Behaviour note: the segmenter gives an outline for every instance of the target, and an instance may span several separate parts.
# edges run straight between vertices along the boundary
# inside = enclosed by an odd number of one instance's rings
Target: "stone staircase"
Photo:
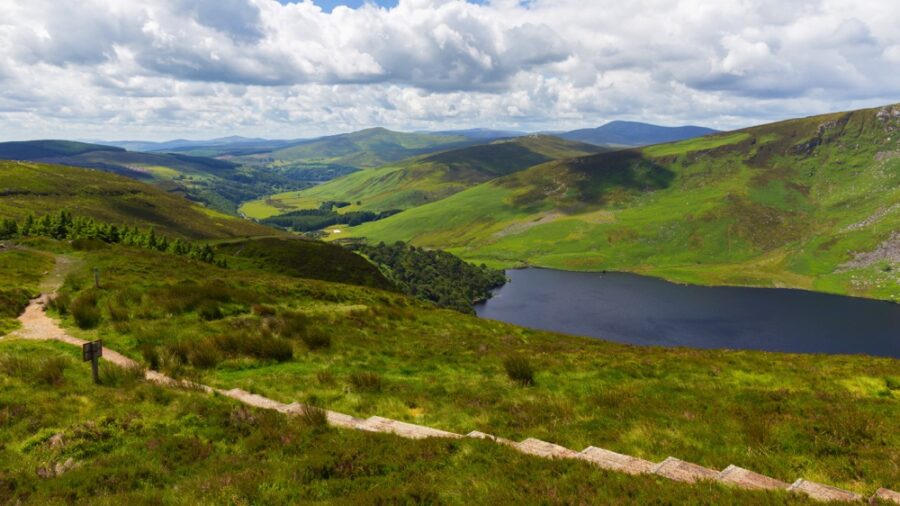
[[[864,498],[859,494],[800,478],[791,484],[733,465],[719,471],[671,457],[657,463],[591,446],[579,452],[547,441],[531,438],[516,442],[479,431],[472,431],[465,436],[433,428],[376,416],[364,419],[333,411],[326,411],[327,423],[336,427],[380,433],[387,433],[410,439],[439,438],[474,438],[488,440],[511,447],[522,453],[548,459],[574,459],[589,462],[605,470],[636,475],[640,474],[655,475],[690,484],[702,481],[715,482],[751,490],[785,490],[806,495],[816,500],[827,502],[861,502]],[[301,415],[305,407],[297,402],[286,404],[238,388],[223,390],[174,379],[154,371],[145,371],[146,380],[170,387],[189,388],[208,393],[226,396],[244,404],[262,409],[274,410],[289,415]],[[33,301],[20,318],[23,327],[11,335],[26,339],[55,340],[78,346],[86,342],[69,335],[44,313],[45,296]],[[124,367],[140,367],[136,362],[112,350],[105,349],[103,359]],[[869,499],[900,504],[900,493],[882,487]]]

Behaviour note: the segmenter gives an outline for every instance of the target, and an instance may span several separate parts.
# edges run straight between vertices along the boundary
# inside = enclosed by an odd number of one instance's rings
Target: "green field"
[[[341,237],[362,237],[372,241],[410,241],[415,245],[447,249],[465,258],[498,266],[533,265],[574,270],[626,270],[692,283],[795,287],[900,301],[900,267],[891,252],[899,247],[895,234],[900,226],[900,161],[897,130],[900,119],[877,119],[878,108],[790,121],[675,143],[543,164],[460,192],[437,202],[410,209],[389,218],[342,231]]]

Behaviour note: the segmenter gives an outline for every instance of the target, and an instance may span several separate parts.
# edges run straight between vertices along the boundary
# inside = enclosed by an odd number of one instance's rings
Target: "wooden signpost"
[[[102,340],[99,340],[85,343],[82,348],[83,354],[83,361],[92,361],[92,371],[95,384],[100,384],[98,364],[100,357],[102,357]]]

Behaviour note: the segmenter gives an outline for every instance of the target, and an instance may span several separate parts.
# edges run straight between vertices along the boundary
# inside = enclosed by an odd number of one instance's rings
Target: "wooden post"
[[[93,380],[95,384],[100,384],[99,373],[99,359],[95,354],[92,358],[92,370]]]
[[[91,361],[93,379],[95,384],[100,384],[99,373],[99,360],[102,355],[102,340],[98,340],[96,341],[84,343],[82,347],[83,351],[83,361]]]
[[[99,275],[99,269],[95,267],[93,270],[94,277],[95,283],[95,288],[98,289],[100,288]]]

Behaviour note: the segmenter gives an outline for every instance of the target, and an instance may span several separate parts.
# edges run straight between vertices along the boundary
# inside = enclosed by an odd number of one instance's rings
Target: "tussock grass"
[[[377,393],[381,391],[383,387],[383,382],[382,378],[379,374],[372,372],[354,372],[349,377],[349,381],[354,390],[361,392]]]
[[[76,297],[72,302],[69,308],[76,324],[82,329],[90,329],[95,327],[101,322],[101,312],[97,305],[98,301],[98,296],[96,292],[92,291],[85,291]]]
[[[526,357],[518,356],[513,356],[504,360],[503,365],[509,379],[518,384],[524,386],[535,386],[535,381],[534,377],[535,373],[534,367]]]
[[[313,351],[328,348],[331,346],[331,336],[322,330],[317,329],[307,331],[301,338],[302,340],[309,350]]]
[[[12,355],[0,357],[0,371],[11,377],[16,377],[33,384],[55,387],[61,386],[65,380],[65,370],[72,366],[72,360],[66,357],[55,355],[44,358],[40,358],[24,355]]]
[[[145,371],[142,367],[136,366],[122,367],[103,360],[99,365],[99,372],[100,384],[110,387],[119,388],[132,388],[138,383],[144,380]]]
[[[328,427],[327,411],[321,407],[308,403],[304,405],[298,418],[303,426],[320,430]]]
[[[50,389],[10,374],[0,366],[0,436],[5,446],[0,454],[0,495],[6,502],[30,504],[87,503],[200,503],[293,504],[307,502],[355,504],[527,504],[535,502],[581,503],[587,495],[593,503],[617,503],[624,497],[639,504],[814,504],[799,494],[749,492],[717,485],[693,486],[650,477],[601,472],[589,463],[542,459],[523,455],[501,445],[478,440],[412,440],[351,430],[313,430],[289,416],[239,405],[229,399],[138,382],[131,388],[95,388],[88,374],[69,374],[63,385]],[[0,342],[0,356],[31,360],[38,356],[58,355],[74,361],[77,349],[57,343]],[[34,470],[72,458],[77,465],[54,479],[41,479]],[[311,416],[320,424],[321,414]]]

